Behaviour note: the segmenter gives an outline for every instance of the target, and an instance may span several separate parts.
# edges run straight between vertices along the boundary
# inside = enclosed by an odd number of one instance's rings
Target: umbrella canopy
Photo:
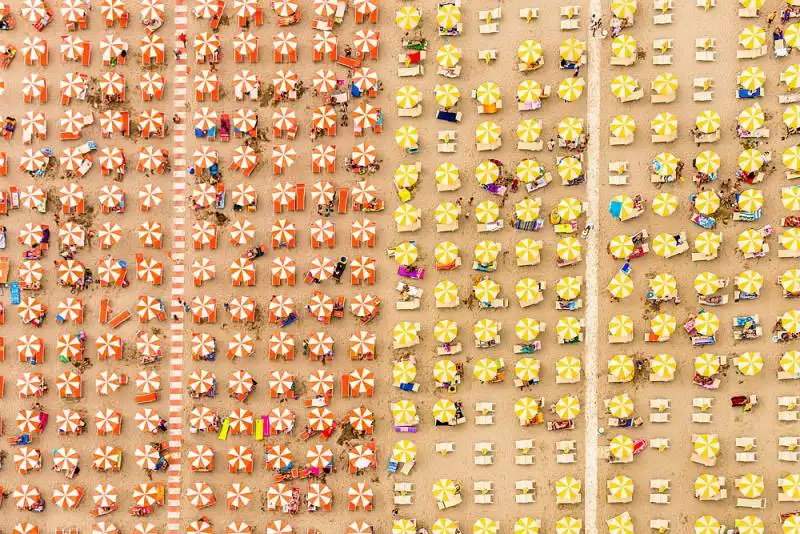
[[[461,49],[451,44],[444,44],[437,49],[436,60],[439,65],[445,68],[453,68],[458,64],[462,56],[462,52]]]

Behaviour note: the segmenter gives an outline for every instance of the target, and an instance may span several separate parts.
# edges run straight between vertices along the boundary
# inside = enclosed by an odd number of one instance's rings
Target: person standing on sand
[[[771,25],[774,21],[777,16],[777,11],[773,11],[766,17],[766,21],[767,27],[770,27]]]

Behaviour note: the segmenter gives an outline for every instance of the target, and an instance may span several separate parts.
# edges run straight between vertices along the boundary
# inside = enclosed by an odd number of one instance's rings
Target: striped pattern
[[[185,216],[186,170],[185,135],[188,58],[188,53],[183,50],[180,59],[176,59],[173,82],[174,92],[173,104],[175,116],[180,120],[173,125],[172,202],[173,216],[172,220],[173,236],[171,278],[171,314],[178,319],[170,322],[170,339],[169,418],[170,447],[173,453],[173,460],[170,464],[168,475],[167,515],[167,533],[178,534],[181,530],[181,520],[180,507],[181,503],[182,435],[183,355],[184,338],[183,340],[184,308],[180,302],[184,297],[185,269],[184,259],[185,251]],[[174,6],[175,38],[176,49],[182,48],[183,44],[178,37],[187,32],[187,8],[185,0],[175,0]]]

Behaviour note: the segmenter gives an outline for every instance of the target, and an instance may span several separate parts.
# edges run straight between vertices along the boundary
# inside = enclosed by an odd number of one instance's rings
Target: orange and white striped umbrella
[[[205,472],[213,470],[214,460],[214,451],[211,447],[202,444],[194,445],[194,446],[187,451],[187,460],[191,470],[196,471]]]
[[[256,35],[249,31],[242,31],[234,36],[232,42],[233,49],[236,54],[243,56],[247,56],[256,53],[258,49],[258,39]],[[281,32],[273,37],[274,41],[277,45],[276,50],[280,50],[283,46],[288,49],[293,41],[292,37],[295,37],[289,32]],[[294,44],[296,49],[296,39],[294,39]],[[279,41],[279,35],[281,38]]]
[[[252,435],[254,426],[254,416],[252,412],[243,408],[236,408],[229,414],[230,422],[230,430],[233,435],[241,434],[242,435]]]
[[[186,496],[189,502],[198,509],[206,508],[216,503],[216,499],[213,490],[206,482],[202,481],[191,483],[186,489]]]
[[[380,34],[372,29],[360,29],[353,34],[353,47],[359,52],[364,55],[373,55],[378,48],[379,44]]]
[[[221,45],[220,40],[217,34],[212,32],[198,32],[194,38],[194,48],[197,55],[203,57],[212,56],[219,52]]]
[[[378,76],[376,71],[369,67],[360,67],[352,71],[352,77],[351,75],[352,82],[362,93],[374,88],[377,87],[378,81]]]

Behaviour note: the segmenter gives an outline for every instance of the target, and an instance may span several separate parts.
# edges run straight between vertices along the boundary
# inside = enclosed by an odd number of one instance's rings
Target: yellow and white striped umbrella
[[[715,475],[708,473],[702,473],[694,480],[694,488],[695,494],[698,498],[707,500],[712,498],[719,494],[722,487],[720,479]]]
[[[415,524],[412,520],[408,519],[394,519],[392,522],[392,527],[391,534],[414,534],[415,530]]]
[[[483,318],[475,322],[473,326],[473,334],[476,339],[481,342],[487,342],[493,340],[498,337],[499,331],[499,326],[496,320]]]
[[[514,534],[540,534],[540,521],[531,517],[524,516],[526,517],[519,517],[516,521],[514,527]]]
[[[438,65],[439,65],[445,68],[451,68],[456,66],[459,62],[462,56],[462,52],[461,49],[451,44],[444,44],[438,48],[436,57]]]
[[[392,459],[397,462],[401,462],[405,463],[414,461],[416,457],[417,451],[416,445],[411,440],[403,439],[405,440],[400,440],[394,443],[392,449]]]
[[[515,329],[516,336],[522,341],[527,342],[535,341],[541,333],[542,327],[538,320],[528,317],[523,317],[516,322]]]
[[[534,40],[525,40],[518,45],[517,56],[520,61],[528,65],[533,65],[543,58],[543,48],[541,42]]]
[[[417,27],[421,19],[421,12],[414,6],[408,6],[408,5],[400,8],[396,11],[395,22],[400,29],[404,31],[410,31]]]
[[[394,258],[397,263],[404,266],[411,266],[418,260],[418,251],[416,245],[411,242],[402,242],[394,248]]]
[[[556,332],[560,339],[568,341],[576,338],[581,334],[582,328],[580,320],[573,316],[567,316],[559,319],[556,325]]]
[[[442,265],[450,265],[454,264],[459,256],[459,248],[455,243],[448,241],[444,241],[437,244],[434,250],[434,254],[437,264]]]
[[[415,403],[412,400],[402,399],[401,400],[391,403],[391,410],[393,418],[395,424],[400,425],[406,425],[413,424],[417,418],[417,412]]]
[[[677,279],[671,273],[657,273],[649,282],[649,287],[656,298],[661,299],[677,296]]]
[[[612,40],[611,51],[613,56],[621,58],[630,58],[635,56],[637,51],[637,43],[635,39],[628,34],[620,34]]]
[[[699,213],[706,215],[713,215],[720,208],[721,200],[717,193],[713,190],[705,190],[697,194],[693,201],[694,207]]]
[[[760,272],[752,270],[744,270],[736,276],[735,283],[738,289],[744,293],[753,294],[758,294],[763,286],[764,280],[763,276]]]
[[[609,534],[634,534],[634,528],[632,519],[629,512],[624,512],[606,520],[607,527],[608,527]]]
[[[501,250],[501,243],[489,240],[483,240],[478,242],[474,248],[475,259],[481,264],[486,265],[493,263],[497,258]]]
[[[574,102],[582,95],[586,85],[585,79],[582,77],[571,77],[573,76],[562,79],[558,86],[557,93],[560,98],[567,102]]]
[[[748,473],[743,476],[738,478],[736,482],[736,486],[737,488],[745,498],[758,498],[762,496],[765,489],[764,480],[762,476],[754,473]]]
[[[635,245],[631,236],[626,234],[620,234],[613,236],[609,243],[608,248],[611,255],[616,259],[625,259],[629,257],[635,248]]]
[[[632,319],[627,315],[623,314],[619,314],[614,316],[609,320],[608,327],[609,336],[620,337],[627,337],[633,335],[634,325]]]
[[[442,306],[449,307],[456,305],[459,301],[458,294],[458,288],[456,284],[450,280],[440,280],[434,288],[434,295],[437,303]]]
[[[652,82],[652,89],[659,95],[664,96],[675,93],[677,91],[679,83],[677,77],[671,72],[660,72]]]
[[[780,483],[780,487],[782,491],[788,495],[792,499],[800,499],[800,474],[795,473],[791,473],[783,478]]]
[[[800,146],[796,145],[793,145],[784,150],[782,157],[782,161],[785,167],[791,170],[796,171],[800,171]]]
[[[718,356],[712,353],[701,353],[694,358],[694,369],[697,374],[704,377],[711,377],[718,373],[720,369],[720,361]]]
[[[677,367],[677,362],[673,356],[669,354],[664,353],[656,355],[650,359],[650,369],[652,373],[664,380],[670,380],[674,379],[675,374]]]
[[[581,291],[582,281],[580,278],[573,276],[567,276],[559,279],[556,284],[556,292],[559,298],[563,300],[573,300],[580,296]]]
[[[677,326],[677,320],[673,315],[666,313],[660,313],[652,318],[650,324],[651,332],[659,337],[666,337],[673,334]]]
[[[436,421],[447,424],[456,419],[456,407],[454,402],[448,399],[439,399],[432,407],[432,413]]]
[[[401,360],[394,363],[393,366],[392,372],[394,383],[399,384],[408,384],[413,383],[416,377],[417,371],[416,365],[412,361],[406,360]]]
[[[460,209],[458,205],[453,202],[444,202],[437,205],[434,211],[434,216],[437,224],[450,225],[457,222],[460,214]]]
[[[539,379],[540,371],[540,361],[530,357],[523,357],[515,365],[515,376],[520,380],[527,382]]]
[[[634,376],[635,370],[633,359],[630,356],[622,354],[618,354],[612,356],[608,361],[608,374],[615,378],[617,381],[626,382],[632,380]]]
[[[458,102],[460,98],[460,93],[459,88],[452,84],[446,83],[444,84],[437,84],[434,89],[434,95],[437,103],[444,108],[449,108],[455,106]]]
[[[634,402],[627,392],[613,396],[608,402],[607,409],[612,416],[620,418],[626,418],[631,416],[634,411]]]
[[[696,169],[700,172],[709,175],[716,173],[719,169],[721,164],[721,158],[717,152],[710,150],[706,150],[697,154],[694,163]]]
[[[556,534],[581,534],[583,525],[582,520],[571,516],[564,516],[557,520],[555,524]]]
[[[651,121],[651,129],[656,135],[669,136],[673,135],[677,132],[678,124],[678,119],[674,114],[667,112],[661,112],[654,117]]]
[[[537,263],[540,259],[540,254],[542,246],[542,242],[528,238],[518,241],[515,247],[515,253],[518,260],[527,264]]]
[[[458,166],[457,166],[451,162],[443,162],[437,166],[435,173],[435,177],[437,184],[451,186],[456,184],[460,179],[460,172]]]
[[[577,397],[570,395],[563,396],[556,402],[555,409],[556,414],[561,418],[570,420],[575,418],[581,413],[581,406]]]
[[[478,222],[485,224],[494,222],[500,217],[500,209],[498,204],[491,200],[484,200],[477,205],[475,211],[475,216]]]
[[[519,220],[525,222],[532,222],[539,218],[541,206],[541,199],[537,197],[536,198],[526,197],[515,203],[514,210],[515,217]]]
[[[797,376],[800,375],[800,351],[788,351],[782,354],[779,363],[781,370],[793,376]]]
[[[518,398],[514,405],[514,414],[520,421],[520,423],[524,425],[533,420],[540,414],[540,408],[538,402],[531,397],[525,397]]]
[[[541,284],[537,279],[526,277],[518,280],[515,285],[515,294],[520,302],[539,302],[542,296],[541,289]]]
[[[794,294],[800,293],[800,269],[795,268],[784,271],[780,277],[780,282],[781,286],[787,293]]]
[[[749,25],[742,29],[738,37],[738,42],[744,49],[751,50],[762,47],[766,41],[766,32],[763,27],[755,25]]]
[[[694,325],[697,332],[704,336],[713,336],[718,331],[720,324],[719,318],[712,312],[703,311],[697,315],[694,321]]]
[[[783,187],[781,190],[781,200],[784,207],[785,208],[790,211],[800,211],[800,186],[794,185],[796,186]]]
[[[616,98],[623,99],[627,98],[631,95],[639,88],[639,82],[631,76],[627,74],[622,74],[614,77],[610,83],[611,92]]]
[[[398,345],[410,346],[419,342],[419,335],[415,324],[407,321],[403,321],[396,324],[395,325],[392,330],[393,338]]]
[[[517,97],[520,102],[533,102],[541,99],[543,92],[544,91],[540,83],[532,79],[526,79],[519,83],[517,89]]]
[[[402,149],[409,149],[418,147],[419,139],[419,132],[416,126],[408,125],[403,125],[395,131],[395,141]]]
[[[617,299],[623,299],[629,297],[633,292],[634,286],[633,281],[630,276],[622,272],[618,272],[610,279],[607,289],[612,296]]]
[[[789,333],[794,334],[800,332],[800,310],[796,309],[792,309],[785,312],[781,315],[780,320],[781,325],[784,330]]]
[[[661,192],[654,197],[651,204],[652,211],[659,216],[666,217],[674,214],[678,206],[678,198],[671,193]]]
[[[708,256],[712,256],[717,253],[721,245],[722,239],[721,233],[716,233],[709,231],[704,231],[697,235],[694,241],[695,250],[699,253]]]
[[[455,340],[458,334],[458,323],[452,320],[446,319],[437,322],[434,327],[434,336],[437,341],[441,343],[450,343]]]
[[[624,221],[629,219],[633,216],[635,208],[634,200],[629,195],[616,195],[611,199],[610,204],[615,207],[618,206],[619,212],[614,217]]]
[[[393,213],[393,219],[398,226],[410,226],[419,221],[419,212],[417,208],[410,203],[406,203],[398,206]]]
[[[666,233],[659,233],[654,238],[652,242],[654,252],[659,256],[666,257],[673,255],[676,251],[678,246],[674,235]]]
[[[761,209],[764,204],[764,199],[763,192],[759,189],[749,188],[737,194],[736,197],[737,206],[740,210],[748,212],[755,212]]]
[[[747,351],[738,355],[734,359],[734,364],[741,373],[746,376],[755,376],[759,374],[763,368],[764,364],[763,358],[760,352]]]
[[[765,162],[765,158],[761,151],[752,148],[750,149],[746,149],[741,152],[738,158],[738,164],[740,169],[745,172],[757,172],[762,167]]]
[[[652,162],[653,171],[660,176],[672,176],[676,173],[677,167],[680,161],[675,155],[669,152],[663,152],[656,155]]]
[[[500,292],[501,288],[499,283],[489,278],[483,278],[473,285],[473,294],[480,302],[490,302],[495,299],[496,299]]]
[[[452,500],[459,492],[458,486],[452,479],[445,478],[435,480],[432,486],[432,496],[438,501],[443,502]]]
[[[582,491],[582,485],[581,481],[571,476],[564,476],[556,481],[555,486],[555,491],[558,498],[567,502],[574,502],[579,499]]]
[[[479,184],[484,185],[495,183],[499,178],[500,174],[500,170],[497,164],[489,160],[482,160],[475,169],[475,176]]]
[[[573,180],[579,177],[583,174],[583,167],[582,163],[578,158],[571,156],[559,157],[557,160],[557,169],[560,177],[563,179],[568,181]]]
[[[395,96],[396,105],[402,109],[411,109],[418,105],[421,101],[422,95],[418,88],[412,85],[406,84],[397,89]]]
[[[433,369],[433,373],[434,381],[438,384],[452,384],[455,382],[458,372],[457,365],[452,360],[446,359],[436,360]]]
[[[563,261],[573,261],[579,259],[581,256],[582,250],[582,246],[580,242],[576,237],[568,236],[559,240],[556,245],[556,252],[558,257]]]
[[[746,229],[738,235],[737,242],[737,246],[740,251],[745,254],[753,254],[761,251],[764,243],[764,237],[761,231],[753,229]]]
[[[626,460],[633,457],[634,444],[633,439],[628,436],[620,433],[612,438],[609,444],[609,452],[616,460]]]
[[[706,515],[697,518],[694,525],[694,534],[719,534],[721,529],[721,524],[715,517]]]
[[[581,118],[571,117],[565,117],[558,123],[557,130],[559,137],[569,142],[573,142],[578,141],[583,134],[584,130],[584,123]]]
[[[763,521],[760,517],[753,515],[749,515],[735,519],[734,524],[737,534],[764,534],[765,530],[765,525]]]
[[[500,99],[500,88],[498,84],[492,81],[488,81],[480,84],[476,90],[476,100],[482,105],[486,106],[496,104]]]
[[[723,285],[721,280],[714,272],[704,271],[697,275],[694,280],[694,288],[697,293],[704,296],[708,296],[717,292]]]
[[[577,220],[583,212],[583,203],[579,200],[573,197],[565,197],[560,199],[557,205],[556,210],[557,214],[562,221],[568,221]]]
[[[783,534],[800,534],[800,514],[795,513],[789,515],[782,520],[781,526]]]
[[[559,359],[556,363],[556,372],[559,377],[566,382],[570,383],[580,379],[582,368],[581,360],[573,356],[566,356]]]
[[[800,24],[796,23],[792,23],[785,27],[784,34],[784,38],[785,42],[789,47],[796,48],[800,43]]]
[[[633,17],[637,9],[637,0],[612,0],[611,5],[611,11],[614,17],[621,19],[629,19]]]
[[[437,12],[437,22],[440,27],[447,29],[455,28],[457,24],[461,21],[461,10],[456,4],[439,4]]]
[[[743,88],[749,91],[754,91],[762,87],[766,80],[766,74],[763,69],[757,66],[751,66],[741,70],[737,77],[737,83]]]
[[[714,110],[703,110],[696,118],[695,125],[702,133],[711,133],[715,132],[719,129],[721,122],[721,118],[718,112]]]
[[[742,8],[749,9],[759,9],[763,7],[765,0],[739,0],[739,3]]]
[[[739,113],[737,121],[741,127],[748,131],[755,131],[763,127],[766,118],[762,108],[758,103],[755,103],[745,108]]]
[[[783,82],[789,90],[794,90],[800,87],[800,64],[796,63],[786,68],[781,74],[780,77],[781,82]]]
[[[636,122],[630,115],[624,114],[616,115],[611,121],[609,125],[609,129],[612,136],[620,138],[628,138],[634,135],[636,130]]]
[[[532,143],[537,141],[541,135],[542,127],[542,121],[539,119],[524,119],[517,125],[516,133],[519,140],[526,143]]]
[[[411,188],[418,182],[419,176],[419,170],[416,165],[402,164],[395,169],[394,176],[394,182],[397,187],[402,188]]]
[[[495,121],[484,121],[477,126],[475,132],[475,142],[481,144],[492,144],[496,143],[500,140],[501,130],[500,126]]]
[[[475,362],[473,369],[473,376],[479,381],[483,383],[491,382],[497,378],[499,371],[499,366],[497,360],[489,358],[481,358]]]
[[[568,38],[561,42],[559,49],[560,58],[573,63],[579,62],[585,52],[586,46],[585,42],[574,38]]]

